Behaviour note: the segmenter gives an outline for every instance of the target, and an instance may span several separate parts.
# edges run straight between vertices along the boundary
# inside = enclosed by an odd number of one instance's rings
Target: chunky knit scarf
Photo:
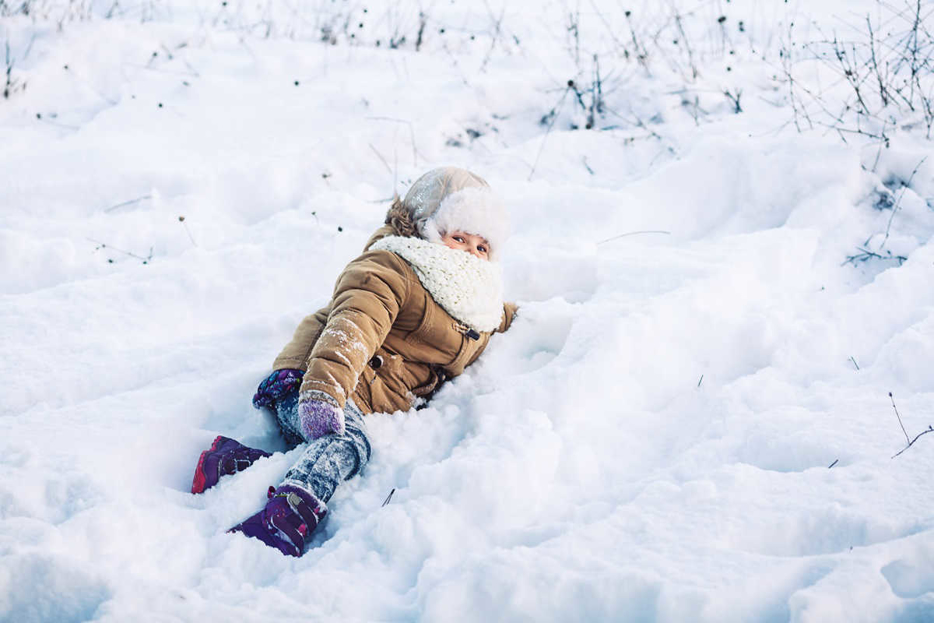
[[[499,327],[504,312],[503,303],[502,271],[499,264],[477,258],[466,251],[451,249],[445,245],[411,237],[389,236],[379,240],[371,246],[369,250],[387,250],[403,258],[412,268],[434,301],[456,320],[479,332],[490,332]]]

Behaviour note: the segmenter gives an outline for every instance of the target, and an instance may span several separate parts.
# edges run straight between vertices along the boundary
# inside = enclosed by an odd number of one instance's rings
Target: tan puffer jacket
[[[338,279],[330,305],[301,321],[292,339],[275,360],[273,369],[293,368],[305,371],[301,391],[321,390],[336,400],[342,408],[350,397],[364,413],[408,410],[421,398],[429,397],[446,379],[458,375],[483,352],[493,333],[476,333],[456,320],[434,301],[407,262],[396,254],[386,250],[366,250],[382,237],[408,234],[391,224],[381,227],[368,241],[364,253],[347,266]],[[502,322],[496,331],[505,331],[511,323],[516,309],[515,304],[505,303]]]

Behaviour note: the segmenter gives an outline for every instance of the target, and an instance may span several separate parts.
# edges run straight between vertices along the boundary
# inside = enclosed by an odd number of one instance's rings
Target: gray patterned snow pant
[[[369,460],[371,449],[362,413],[352,401],[348,400],[344,409],[345,434],[330,434],[308,442],[300,458],[285,475],[282,484],[294,485],[309,491],[326,504],[341,481],[348,480],[358,474]],[[276,416],[284,436],[291,449],[306,442],[301,434],[298,410],[298,392],[284,398],[276,405]]]

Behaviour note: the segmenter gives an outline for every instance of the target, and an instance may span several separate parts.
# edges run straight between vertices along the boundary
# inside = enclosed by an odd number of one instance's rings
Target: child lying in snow
[[[432,170],[415,181],[402,202],[397,197],[387,214],[386,223],[369,240],[362,255],[348,264],[338,279],[330,305],[301,321],[292,339],[273,363],[274,372],[261,383],[253,399],[254,407],[270,409],[290,447],[308,443],[300,459],[290,468],[279,487],[270,487],[266,507],[233,528],[293,556],[301,556],[307,539],[327,512],[326,504],[339,483],[358,474],[368,461],[371,450],[364,421],[366,413],[403,411],[425,403],[444,381],[459,374],[482,354],[493,332],[507,330],[517,307],[502,300],[501,271],[495,257],[507,234],[506,214],[483,179],[465,170],[451,167]],[[199,458],[191,491],[197,494],[215,485],[220,477],[240,471],[269,454],[220,435]]]

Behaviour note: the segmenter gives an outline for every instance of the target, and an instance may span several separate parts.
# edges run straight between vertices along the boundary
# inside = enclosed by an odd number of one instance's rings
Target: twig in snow
[[[99,90],[87,80],[81,78],[79,74],[72,70],[69,70],[69,65],[65,65],[64,68],[72,79],[82,84],[85,88],[94,93],[105,102],[111,106],[116,106],[119,102],[109,97]]]
[[[568,85],[563,92],[561,98],[556,106],[546,115],[542,118],[541,123],[544,123],[548,118],[548,126],[537,154],[528,178],[529,182],[531,180],[537,167],[538,162],[543,151],[546,142],[565,100],[566,96],[573,86],[573,81],[569,80]]]
[[[124,62],[121,66],[127,66],[139,69],[160,73],[183,76],[193,77],[196,78],[201,76],[191,65],[186,62],[186,67],[187,65],[190,71],[182,71],[167,69],[160,67],[152,67],[136,63]]]
[[[448,46],[446,41],[442,41],[442,48],[450,59],[452,65],[459,75],[462,82],[469,89],[473,88],[463,71],[457,58]]]
[[[22,60],[26,60],[29,56],[33,46],[37,38],[37,34],[33,33],[25,51],[24,50]]]
[[[648,51],[644,44],[639,41],[631,18],[632,14],[631,10],[625,10],[624,13],[630,33],[636,59],[643,68],[648,78],[652,76],[649,68],[648,59]]]
[[[700,387],[704,377],[704,375],[702,374],[697,384],[697,387]]]
[[[682,90],[681,106],[688,110],[696,126],[700,126],[699,119],[699,113],[707,114],[699,105],[699,96],[695,94],[692,102],[689,97],[688,98],[686,89]]]
[[[408,126],[410,135],[410,140],[413,152],[413,163],[417,168],[417,156],[418,154],[415,139],[414,126],[410,121],[402,119],[378,116],[366,117],[370,120],[383,121],[389,121],[397,123],[405,124]]]
[[[905,184],[892,210],[886,229],[883,241],[880,245],[879,250],[883,249],[888,239],[892,222],[896,213],[899,209],[902,198],[909,187],[915,175],[928,156],[924,156],[919,162],[912,172]]]
[[[393,488],[381,506],[386,506],[390,501],[395,491],[395,488]]]
[[[88,240],[98,245],[98,246],[95,250],[108,248],[112,250],[137,259],[142,260],[142,264],[147,264],[151,261],[153,254],[153,247],[150,247],[148,256],[144,257],[134,253],[108,245],[105,243],[89,238],[85,238]],[[113,263],[113,259],[108,259],[108,263]]]
[[[578,3],[578,5],[575,12],[569,12],[568,19],[567,32],[573,34],[573,57],[576,65],[579,69],[580,63],[580,8]]]
[[[372,143],[367,143],[371,149],[377,156],[381,161],[387,169],[390,174],[393,174],[392,168],[390,166],[383,156],[381,155]]]
[[[835,459],[828,467],[828,469],[829,469],[835,466],[839,461],[839,459]]]
[[[869,250],[864,247],[856,247],[861,252],[855,255],[847,256],[846,260],[840,264],[842,266],[852,262],[854,268],[858,262],[865,262],[871,259],[877,259],[885,261],[897,260],[899,262],[899,266],[907,260],[907,256],[897,255],[893,255],[889,249],[886,256]]]
[[[123,202],[105,209],[104,212],[108,213],[120,208],[123,207],[135,204],[141,201],[153,198],[151,194],[148,194],[131,200]]]
[[[602,80],[600,75],[598,54],[594,54],[593,57],[594,78],[591,84],[591,93],[590,108],[588,117],[587,130],[596,127],[596,114],[603,115],[603,97]]]
[[[929,425],[928,429],[917,435],[914,439],[910,441],[906,447],[891,457],[893,459],[900,455],[909,448],[922,436],[926,434],[934,431],[934,427]]]
[[[198,247],[196,243],[185,220],[185,216],[181,215],[178,218],[179,222],[181,222],[187,233],[194,247]]]
[[[851,362],[852,361],[857,371],[861,370],[860,369],[858,365],[858,364],[853,356],[852,356],[849,358]]]
[[[80,127],[67,124],[65,124],[50,120],[50,119],[40,113],[36,113],[36,118],[43,123],[56,127],[68,130],[75,131],[80,130]],[[57,117],[57,113],[53,113],[50,115],[53,119]]]
[[[680,34],[681,39],[684,43],[687,52],[693,80],[698,78],[699,74],[695,61],[693,51],[690,45],[690,42],[683,28],[682,21],[682,17],[675,8],[674,16],[674,20]]]
[[[908,434],[903,424],[899,414],[897,410],[892,392],[889,392],[889,394],[896,416],[906,438],[906,440],[910,447],[911,442]]]
[[[629,232],[622,234],[597,242],[598,245],[625,237],[642,234],[659,234],[670,235],[671,233],[670,231],[660,230],[643,230],[641,231],[637,231]]]
[[[608,106],[604,106],[604,109],[611,114],[623,120],[627,123],[633,124],[647,132],[652,137],[663,143],[667,142],[662,136],[649,127],[643,119],[631,109],[629,112],[633,117],[628,118]],[[662,154],[666,151],[673,154],[677,153],[675,149],[668,144]]]
[[[868,14],[866,20],[868,30],[872,69],[878,83],[880,97],[882,101],[883,107],[887,106],[889,102],[890,96],[886,87],[886,80],[880,71],[877,59],[874,32],[872,26],[872,22]]]
[[[731,91],[729,89],[725,89],[723,93],[730,100],[734,107],[734,111],[737,115],[743,111],[740,100],[742,95],[742,89],[737,89],[735,94]]]
[[[813,52],[813,60],[820,62],[837,75],[838,82],[848,85],[849,96],[842,101],[843,109],[837,114],[830,114],[837,124],[842,125],[845,117],[856,121],[855,133],[870,135],[865,126],[867,122],[886,124],[896,121],[891,111],[910,111],[912,117],[921,114],[929,139],[934,125],[934,110],[929,80],[932,67],[931,47],[934,41],[926,23],[931,14],[926,8],[922,10],[922,0],[903,0],[901,9],[885,0],[878,0],[880,14],[876,21],[866,14],[863,26],[847,25],[859,35],[853,40],[840,39],[835,33],[804,44],[803,49]],[[821,94],[807,92],[812,103],[816,103],[826,110]],[[906,130],[917,123],[913,121],[902,125]],[[899,25],[907,26],[907,30],[900,30]],[[802,111],[806,110],[801,99]]]
[[[494,11],[486,0],[484,2],[488,15],[493,22],[494,30],[491,39],[490,47],[480,67],[480,72],[484,73],[494,51],[497,42],[502,32],[502,24],[506,9],[506,4],[504,3],[501,11],[499,17],[495,17]]]
[[[603,24],[605,27],[608,34],[615,44],[618,50],[622,50],[624,53],[627,52],[625,44],[616,37],[615,30],[611,25],[595,3],[594,0],[590,0],[590,4],[594,12]],[[577,33],[575,28],[575,37],[577,37]],[[635,35],[633,32],[633,37],[635,40]],[[629,16],[627,11],[627,13],[627,19]]]
[[[793,115],[793,121],[796,129],[799,133],[803,130],[799,115],[803,116],[807,120],[809,128],[813,128],[813,124],[807,112],[807,108],[801,100],[799,113],[799,105],[800,95],[796,95],[795,90],[797,83],[791,72],[793,63],[792,57],[794,20],[789,25],[787,35],[788,37],[787,44],[783,44],[780,54],[782,69],[789,88],[789,99],[792,107]]]
[[[585,155],[582,159],[582,162],[584,166],[591,175],[595,175],[595,173],[588,163]]]
[[[423,42],[423,37],[425,28],[427,24],[427,18],[424,12],[419,11],[419,28],[417,34],[417,39],[415,44],[415,48],[416,52],[420,51],[420,48]]]
[[[887,148],[889,144],[887,140],[881,140],[877,142],[879,146],[876,155],[871,171],[875,172],[879,162],[881,155],[883,147]],[[885,136],[885,131],[888,120],[887,119],[883,121],[882,135]]]
[[[25,90],[26,86],[26,82],[12,77],[12,72],[16,59],[11,56],[9,41],[5,41],[5,81],[2,93],[4,99],[8,99],[12,93],[18,90]]]

